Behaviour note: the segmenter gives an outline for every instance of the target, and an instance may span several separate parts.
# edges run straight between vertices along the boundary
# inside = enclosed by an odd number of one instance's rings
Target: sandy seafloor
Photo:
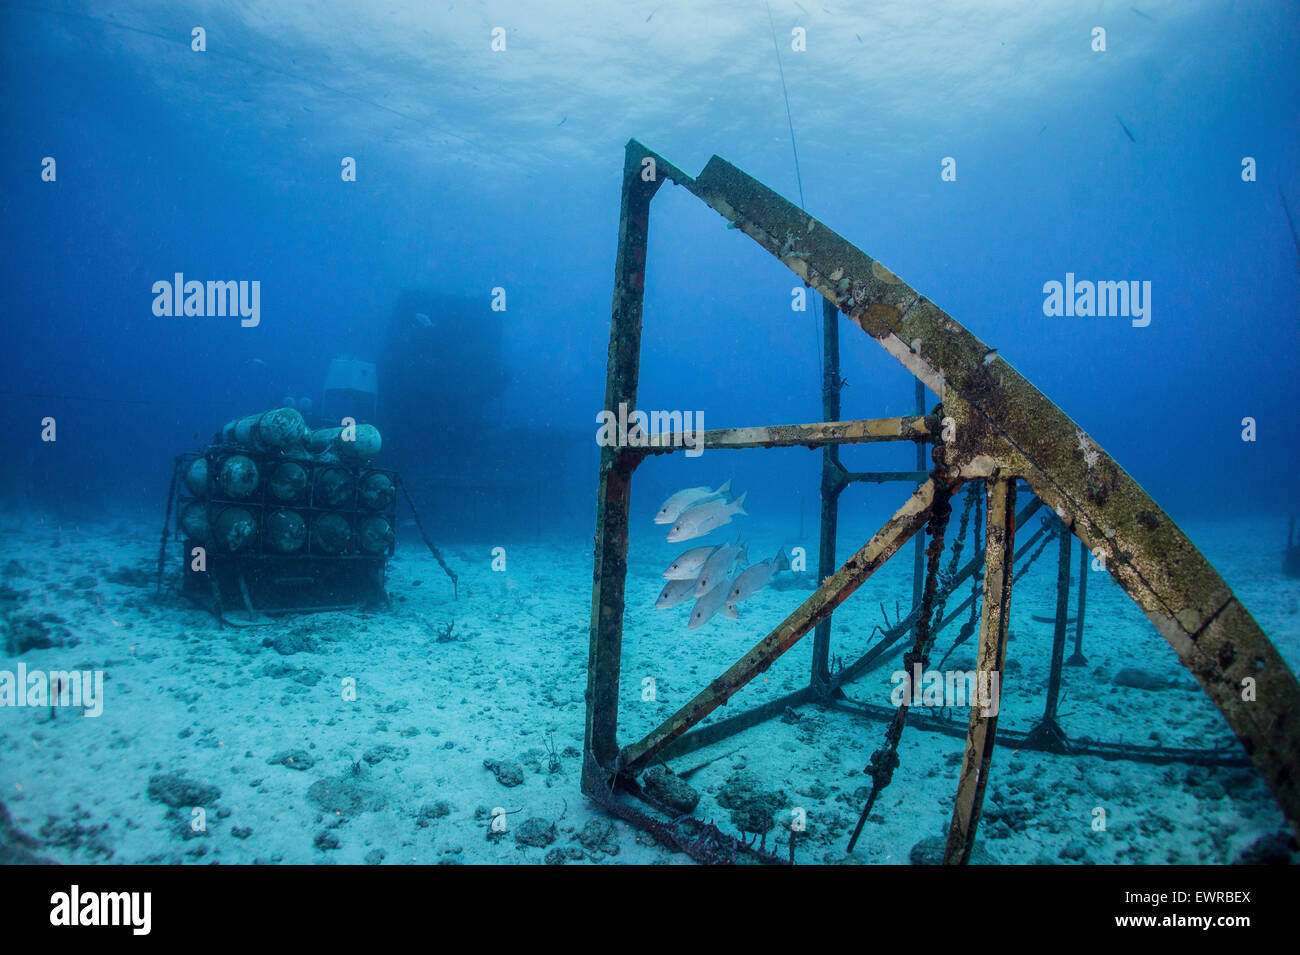
[[[391,610],[283,617],[267,626],[219,629],[212,616],[152,587],[159,528],[143,523],[62,524],[9,514],[0,519],[9,552],[0,560],[0,598],[8,624],[50,613],[45,625],[68,645],[21,654],[29,669],[101,669],[106,673],[104,714],[92,720],[75,711],[0,707],[0,800],[36,855],[59,862],[162,863],[678,863],[687,861],[622,823],[583,829],[599,815],[578,792],[591,590],[591,539],[447,542],[443,553],[461,573],[460,599],[418,541],[403,540],[388,573]],[[1056,756],[997,749],[978,844],[998,863],[1228,863],[1258,838],[1285,829],[1285,821],[1254,769],[1211,769]],[[808,830],[796,847],[799,862],[905,863],[918,840],[946,830],[960,764],[962,740],[909,727],[900,746],[901,765],[879,802],[852,857],[843,851],[865,795],[862,768],[883,737],[885,724],[837,711],[808,706],[677,761],[680,772],[714,759],[689,780],[704,795],[695,814],[730,830],[729,811],[715,802],[721,786],[743,769],[807,817]],[[1226,724],[1148,621],[1103,572],[1091,575],[1083,667],[1065,669],[1061,724],[1074,737],[1240,751]],[[630,552],[621,716],[624,743],[651,729],[723,670],[807,595],[807,589],[764,590],[743,606],[741,621],[717,619],[700,631],[685,631],[688,607],[653,611],[664,565],[683,547],[637,527]],[[1224,575],[1294,669],[1300,666],[1300,582],[1282,577],[1279,556],[1286,523],[1280,518],[1189,522],[1183,527]],[[1028,730],[1043,710],[1052,627],[1030,618],[1054,612],[1055,544],[1015,590],[1001,728]],[[911,598],[910,550],[865,585],[835,614],[832,655],[851,660],[865,650],[881,610]],[[812,640],[805,639],[714,716],[722,717],[805,684]],[[195,832],[189,807],[171,808],[149,794],[151,777],[172,772],[220,791],[208,799],[205,831]],[[853,684],[849,695],[863,702],[888,703],[890,665]],[[1139,667],[1168,684],[1158,690],[1117,686],[1112,678],[1124,667]],[[505,786],[484,760],[516,763],[523,783]],[[550,845],[524,845],[516,837],[530,818],[529,832],[555,833]],[[488,817],[497,806],[507,811],[507,832],[492,837]],[[507,571],[490,571],[492,547],[507,547]],[[757,537],[750,553],[761,558],[782,542]],[[766,837],[784,854],[787,833],[780,827]],[[956,635],[956,626],[939,635],[937,659]],[[655,700],[642,701],[642,680],[655,679]],[[841,554],[865,537],[841,532]],[[971,667],[973,644],[949,666]],[[341,686],[356,680],[357,700],[344,701]],[[1092,828],[1097,807],[1105,809],[1106,831]],[[0,669],[16,670],[18,658],[6,654]],[[450,641],[436,637],[454,619]]]

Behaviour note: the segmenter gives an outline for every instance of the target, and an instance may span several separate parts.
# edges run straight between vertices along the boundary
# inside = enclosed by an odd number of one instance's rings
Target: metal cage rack
[[[180,455],[175,461],[168,506],[168,531],[184,542],[182,594],[224,619],[223,608],[240,603],[254,620],[260,612],[284,613],[345,609],[385,602],[385,566],[393,554],[398,476],[395,471],[363,465],[270,453],[239,445],[222,445]],[[207,541],[196,540],[183,523],[184,514],[195,505],[206,507],[207,526],[214,527],[223,509],[239,508],[251,515],[256,529],[247,546],[234,552],[209,536]],[[238,497],[222,493],[215,478],[226,459],[239,454],[251,460],[259,472],[257,486],[248,496]],[[302,517],[306,537],[298,548],[283,552],[270,545],[266,528],[267,517],[280,510]],[[270,477],[275,468],[287,464],[298,465],[307,478],[298,495],[278,497],[270,490]],[[316,533],[317,523],[330,514],[343,518],[347,529],[346,545],[336,552],[320,546]],[[368,551],[360,543],[361,522],[374,516],[385,520],[390,533],[382,550]],[[370,506],[361,499],[363,481],[375,473],[385,475],[391,488],[384,501]],[[322,500],[320,476],[331,469],[344,472],[346,494],[336,501]],[[194,494],[184,479],[192,463],[204,458],[208,472],[207,494]],[[204,547],[204,569],[195,569],[195,548]]]

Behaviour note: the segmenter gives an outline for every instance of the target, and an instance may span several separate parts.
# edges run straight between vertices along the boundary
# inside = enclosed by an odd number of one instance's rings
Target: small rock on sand
[[[556,829],[554,824],[542,819],[534,817],[526,820],[515,833],[515,841],[521,844],[532,847],[544,848],[554,842],[556,838]]]
[[[290,632],[265,637],[262,642],[263,647],[275,649],[277,653],[286,656],[304,652],[315,652],[318,648],[316,642],[308,635],[304,633]]]
[[[1163,690],[1169,686],[1169,680],[1141,668],[1124,668],[1117,672],[1113,678],[1115,685],[1146,690]]]
[[[520,785],[525,781],[522,767],[518,762],[488,759],[483,761],[483,766],[494,774],[500,784],[506,787],[515,787]]]
[[[281,765],[294,770],[304,771],[311,768],[315,763],[315,759],[304,750],[300,749],[284,750],[267,759],[267,763],[273,765]]]
[[[593,817],[586,823],[582,829],[574,838],[584,847],[593,852],[602,852],[608,855],[617,855],[620,850],[617,837],[617,832],[613,824],[610,820],[599,817]]]
[[[741,832],[763,834],[773,829],[775,812],[786,803],[787,796],[783,791],[763,789],[759,777],[751,771],[741,770],[728,779],[718,794],[717,801],[720,806],[731,810],[731,821]]]
[[[658,801],[683,814],[688,814],[694,811],[700,799],[700,794],[685,781],[662,766],[654,766],[645,773],[642,781],[648,794]]]
[[[147,790],[149,798],[175,808],[203,806],[210,805],[220,798],[221,790],[215,786],[191,780],[181,772],[155,774],[150,777]]]

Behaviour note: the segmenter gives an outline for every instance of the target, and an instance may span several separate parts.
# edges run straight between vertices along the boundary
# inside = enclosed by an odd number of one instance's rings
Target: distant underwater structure
[[[368,422],[312,429],[298,409],[283,407],[229,421],[214,435],[207,449],[175,457],[158,559],[157,586],[161,593],[166,573],[168,542],[173,536],[182,543],[180,594],[213,613],[222,624],[247,625],[259,623],[263,613],[293,613],[385,605],[385,569],[396,548],[396,507],[399,494],[406,500],[422,538],[455,587],[457,579],[425,532],[413,503],[397,472],[372,464],[384,444],[378,429]],[[229,616],[235,608],[248,616]]]
[[[370,464],[383,445],[379,430],[369,423],[312,430],[297,409],[280,408],[231,420],[218,431],[205,451],[180,455],[175,462],[159,559],[158,582],[163,583],[168,535],[174,532],[184,543],[182,593],[224,621],[228,608],[241,607],[254,622],[260,613],[343,608],[384,602],[384,570],[393,550],[398,475]]]
[[[392,308],[378,365],[379,389],[378,416],[393,454],[391,458],[421,502],[427,502],[440,534],[461,532],[496,536],[540,533],[541,524],[552,519],[565,495],[556,492],[575,476],[574,458],[583,460],[582,477],[588,476],[587,460],[594,460],[595,447],[587,430],[547,430],[548,453],[525,455],[524,449],[539,439],[536,422],[504,414],[501,400],[512,380],[505,356],[503,314],[494,310],[487,290],[477,298],[418,289],[402,291]]]
[[[426,454],[442,442],[464,439],[491,429],[490,403],[502,395],[510,381],[501,349],[503,336],[501,313],[493,311],[487,295],[480,300],[419,290],[401,292],[390,315],[378,370],[380,382],[379,413],[392,444],[404,458]]]

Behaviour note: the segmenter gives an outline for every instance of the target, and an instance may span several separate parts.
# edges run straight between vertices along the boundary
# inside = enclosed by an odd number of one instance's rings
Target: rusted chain
[[[972,637],[978,621],[981,603],[980,599],[984,574],[978,572],[971,575],[971,595],[969,599],[970,609],[968,617],[961,627],[955,640],[938,664],[937,669],[942,671],[952,653]],[[972,482],[971,489],[976,492],[974,540],[979,541],[983,533],[983,495],[978,493],[979,485]]]
[[[945,533],[951,512],[951,489],[942,476],[942,469],[937,466],[930,475],[935,484],[935,494],[928,529],[930,540],[927,550],[927,574],[917,621],[915,626],[913,647],[904,655],[903,664],[909,681],[918,663],[923,673],[927,665],[934,635],[932,629],[937,599],[940,620],[946,595],[937,596],[940,590],[938,581],[945,540]],[[892,780],[893,773],[900,761],[897,751],[909,708],[910,692],[904,698],[887,730],[883,745],[873,753],[864,772],[872,778],[871,790],[849,843],[848,851],[852,852],[875,801]]]
[[[396,483],[400,487],[410,509],[419,533],[428,548],[437,562],[452,582],[454,598],[458,600],[458,577],[446,562],[425,531],[414,503],[404,481],[398,476]]]
[[[941,575],[942,585],[945,591],[952,591],[951,582],[958,572],[961,555],[966,537],[969,520],[971,514],[979,497],[979,486],[977,482],[972,482],[968,487],[962,513],[960,518],[958,532],[954,540],[953,550],[947,568]]]

